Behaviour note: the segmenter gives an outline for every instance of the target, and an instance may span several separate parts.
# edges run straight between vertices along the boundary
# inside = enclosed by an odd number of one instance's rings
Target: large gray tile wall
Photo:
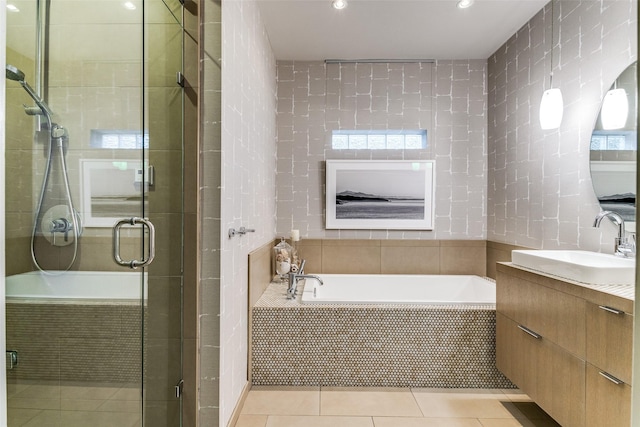
[[[248,346],[248,253],[274,240],[276,207],[275,203],[276,135],[275,113],[276,107],[276,63],[255,1],[222,2],[222,149],[220,155],[222,170],[220,216],[221,229],[211,230],[221,242],[219,296],[219,341],[220,345],[219,388],[211,387],[209,399],[219,396],[220,425],[227,425],[247,382]],[[256,231],[229,239],[224,233],[230,228],[238,229],[243,226]],[[206,423],[199,425],[215,425]]]
[[[561,0],[553,2],[553,19],[551,2],[513,36],[488,59],[488,133],[489,155],[488,192],[488,239],[498,242],[544,249],[567,248],[612,251],[615,229],[607,222],[601,230],[592,228],[593,219],[600,209],[592,188],[589,167],[589,146],[591,131],[596,120],[602,98],[619,73],[637,58],[637,2],[630,0],[602,1],[572,1]],[[539,125],[539,104],[543,91],[548,88],[553,39],[553,84],[562,90],[565,105],[563,121],[559,129],[543,131]]]
[[[484,239],[486,235],[486,60],[456,60],[431,63],[389,63],[379,64],[361,63],[326,64],[322,62],[278,61],[277,158],[277,233],[288,237],[291,228],[299,229],[304,238],[391,239]],[[393,160],[436,159],[435,227],[433,231],[341,230],[324,230],[324,162],[328,159],[388,159]],[[428,148],[424,150],[362,151],[331,149],[331,130],[428,129]]]

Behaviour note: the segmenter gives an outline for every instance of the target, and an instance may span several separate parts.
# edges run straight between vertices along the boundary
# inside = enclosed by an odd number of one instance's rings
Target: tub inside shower
[[[139,273],[123,272],[91,271],[45,272],[34,271],[6,277],[6,320],[7,350],[15,351],[17,360],[11,361],[7,375],[8,380],[51,381],[65,381],[99,383],[136,383],[141,377],[141,336],[140,323],[146,312],[147,288],[147,275],[141,280]]]
[[[272,282],[252,309],[251,344],[251,382],[255,385],[297,385],[466,388],[513,388],[513,384],[496,369],[495,362],[495,282],[478,276],[398,275],[321,275],[326,285],[320,286],[312,278],[299,283],[297,300],[286,300],[286,283]],[[402,290],[414,293],[403,295]]]

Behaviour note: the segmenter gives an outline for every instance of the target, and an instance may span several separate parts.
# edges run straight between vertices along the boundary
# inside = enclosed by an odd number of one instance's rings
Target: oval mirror
[[[636,204],[636,162],[637,140],[637,84],[636,63],[633,63],[621,73],[604,97],[598,117],[591,137],[590,150],[590,165],[593,187],[602,209],[616,212],[622,216],[626,222],[635,222]],[[629,231],[635,231],[635,226],[630,224]]]

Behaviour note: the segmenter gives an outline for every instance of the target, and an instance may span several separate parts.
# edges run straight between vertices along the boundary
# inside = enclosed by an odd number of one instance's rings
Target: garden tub
[[[515,386],[495,367],[495,284],[490,280],[475,276],[344,275],[319,274],[325,284],[321,287],[315,279],[300,280],[297,300],[287,300],[286,295],[287,283],[273,282],[252,309],[251,336],[251,382],[255,385],[374,386],[391,387],[490,388],[511,388]],[[401,295],[405,287],[411,289],[412,295]],[[403,285],[416,281],[410,286]]]

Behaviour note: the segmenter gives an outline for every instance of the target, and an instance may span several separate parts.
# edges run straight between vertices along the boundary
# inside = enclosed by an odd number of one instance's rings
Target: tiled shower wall
[[[223,234],[221,238],[220,271],[220,378],[219,391],[220,425],[227,425],[236,404],[247,382],[248,325],[248,253],[268,242],[272,242],[275,236],[275,177],[276,159],[275,155],[276,63],[255,1],[230,1],[222,3],[222,39],[223,43],[222,94],[222,137],[221,227]],[[238,229],[243,226],[256,231],[242,236],[228,238],[226,233],[229,228]],[[214,425],[207,422],[199,425]],[[218,395],[213,393],[208,399]]]
[[[506,42],[488,61],[488,133],[489,155],[488,192],[488,240],[543,249],[572,248],[612,252],[615,229],[608,223],[601,229],[593,229],[592,223],[600,208],[592,188],[589,167],[589,145],[591,133],[599,111],[601,99],[619,74],[637,58],[637,2],[632,0],[600,1],[559,1],[549,4]],[[563,120],[559,130],[540,130],[538,109],[542,94],[549,84],[552,43],[553,47],[553,85],[562,89],[565,107]]]
[[[200,22],[203,28],[199,28],[200,42],[196,56],[200,62],[199,78],[200,88],[199,107],[200,111],[198,159],[194,159],[199,168],[198,175],[198,209],[195,213],[197,222],[190,231],[193,238],[200,239],[198,250],[199,259],[198,268],[199,279],[197,293],[190,298],[196,308],[197,318],[185,318],[196,322],[196,333],[190,336],[193,340],[188,342],[191,355],[198,363],[194,376],[195,384],[189,384],[185,377],[185,385],[195,398],[190,399],[192,405],[196,407],[196,416],[184,425],[190,427],[196,427],[206,425],[219,426],[219,421],[220,331],[220,219],[221,147],[221,69],[220,60],[222,48],[221,23],[221,2],[213,0],[202,0],[199,5]]]
[[[300,229],[302,238],[395,239],[484,239],[486,235],[486,94],[485,90],[486,60],[456,60],[431,63],[370,63],[278,62],[278,99],[277,122],[278,127],[277,204],[277,233],[288,237],[290,228]],[[436,159],[435,227],[433,231],[341,230],[324,230],[324,162],[328,159],[382,159],[397,160]],[[351,150],[331,150],[331,130],[363,130],[380,129],[427,129],[428,148],[422,150],[357,151]]]

